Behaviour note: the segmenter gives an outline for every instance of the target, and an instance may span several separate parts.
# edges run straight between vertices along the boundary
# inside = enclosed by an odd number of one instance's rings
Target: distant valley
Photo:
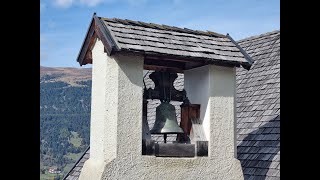
[[[61,179],[71,168],[76,161],[89,145],[89,134],[91,95],[91,68],[62,68],[40,67],[40,179]]]

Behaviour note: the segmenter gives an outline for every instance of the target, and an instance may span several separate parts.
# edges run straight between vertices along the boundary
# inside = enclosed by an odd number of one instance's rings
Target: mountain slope
[[[43,82],[55,82],[59,81],[67,83],[74,86],[80,85],[76,82],[86,81],[91,80],[91,68],[67,68],[57,67],[59,68],[46,67],[40,66],[40,83]]]
[[[91,101],[91,68],[82,69],[72,68],[58,68],[40,67],[40,167],[40,174],[43,180],[52,177],[48,172],[49,168],[56,168],[62,171],[61,176],[69,169],[89,144],[90,105]]]

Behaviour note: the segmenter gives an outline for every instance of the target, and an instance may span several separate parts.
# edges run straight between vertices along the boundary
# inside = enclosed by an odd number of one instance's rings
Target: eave
[[[105,24],[103,18],[99,17],[94,13],[89,27],[87,31],[86,36],[83,43],[78,56],[77,61],[79,62],[80,66],[88,64],[92,64],[92,50],[97,38],[101,40],[104,46],[105,51],[109,56],[116,52],[124,52],[136,53],[144,56],[144,61],[145,69],[156,70],[169,70],[182,71],[209,64],[213,64],[225,66],[234,66],[238,67],[241,65],[244,67],[249,68],[253,62],[252,58],[232,39],[229,35],[225,36],[231,40],[237,47],[244,56],[247,62],[229,61],[218,59],[214,59],[199,57],[184,56],[180,55],[171,55],[152,52],[135,50],[133,49],[122,49],[113,33]]]
[[[80,66],[88,64],[92,64],[92,51],[93,45],[94,45],[97,38],[99,38],[102,42],[105,48],[105,52],[110,56],[113,52],[115,50],[120,50],[119,46],[117,46],[115,42],[111,36],[109,35],[110,33],[103,23],[101,22],[100,18],[96,16],[96,12],[94,14],[84,40],[77,58],[77,62],[81,65]]]

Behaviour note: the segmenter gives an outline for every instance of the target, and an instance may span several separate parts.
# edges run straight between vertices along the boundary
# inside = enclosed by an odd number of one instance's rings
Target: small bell
[[[164,134],[164,140],[166,144],[166,135],[169,134],[175,134],[184,133],[184,132],[180,126],[179,126],[176,118],[175,107],[171,104],[167,102],[162,102],[156,109],[156,118],[155,123],[153,127],[150,131],[151,134]]]

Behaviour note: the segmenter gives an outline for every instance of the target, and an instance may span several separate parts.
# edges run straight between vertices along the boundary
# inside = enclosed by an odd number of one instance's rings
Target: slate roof
[[[136,52],[144,54],[173,56],[187,58],[194,58],[200,60],[208,60],[208,62],[223,63],[242,64],[249,65],[248,61],[238,48],[235,43],[230,40],[228,36],[208,31],[201,31],[165,25],[135,21],[125,19],[110,18],[98,17],[94,15],[99,23],[101,23],[107,38],[112,47],[111,51],[117,52],[124,51]]]
[[[240,45],[252,58],[254,62],[249,71],[243,68],[237,68],[237,147],[238,157],[242,166],[245,180],[280,180],[280,30],[271,32],[251,37],[238,41]],[[155,108],[159,103],[156,99],[148,102],[148,112],[149,128],[153,127],[153,123],[155,119]],[[81,169],[85,160],[89,159],[89,151],[86,151],[86,155],[81,158],[81,161],[77,162],[75,166],[76,170],[71,170],[66,179],[71,175],[74,180],[78,179],[78,173]],[[178,77],[174,83],[175,89],[183,90],[183,74],[178,74]],[[145,82],[147,87],[154,87],[153,83],[146,75]],[[178,103],[174,103],[176,108],[178,121],[180,120],[180,108]]]
[[[242,68],[237,68],[237,144],[238,158],[241,162],[245,178],[249,180],[266,179],[280,179],[280,31],[275,31],[244,39],[239,41],[239,45],[255,60],[249,71]]]

